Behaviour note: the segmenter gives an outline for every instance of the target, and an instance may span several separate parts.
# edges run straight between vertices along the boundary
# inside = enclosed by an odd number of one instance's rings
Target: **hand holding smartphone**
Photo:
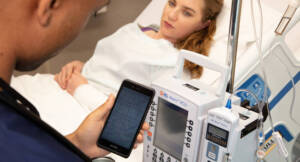
[[[118,93],[115,102],[97,142],[97,145],[102,148],[126,158],[129,157],[135,142],[137,136],[141,128],[144,121],[149,108],[152,102],[155,92],[152,88],[147,87],[135,82],[128,80],[124,80]]]

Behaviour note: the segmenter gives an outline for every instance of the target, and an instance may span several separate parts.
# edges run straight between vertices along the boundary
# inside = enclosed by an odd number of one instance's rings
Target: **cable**
[[[260,61],[259,61],[262,71],[263,75],[263,79],[265,83],[265,85],[263,95],[263,101],[266,101],[267,105],[267,108],[269,116],[270,124],[273,132],[275,131],[274,128],[273,120],[268,106],[267,89],[268,86],[267,77],[264,66],[263,61],[262,47],[263,31],[263,20],[262,9],[261,5],[260,0],[258,0],[259,14],[261,18],[260,21],[260,34],[258,39],[256,27],[256,22],[254,16],[254,9],[253,4],[254,6],[254,0],[251,0],[251,6],[250,4],[251,10],[251,16],[253,28],[256,45],[258,52]],[[260,104],[262,105],[259,105],[259,109],[263,110],[264,104]]]
[[[264,67],[263,65],[262,50],[262,42],[263,20],[262,9],[260,4],[259,2],[259,6],[260,22],[260,34],[258,39],[257,35],[256,26],[256,22],[254,18],[254,9],[253,4],[254,6],[254,0],[251,0],[251,6],[250,4],[251,10],[251,16],[254,33],[254,35],[256,42],[256,47],[258,51],[260,62],[259,61],[263,74],[263,80],[265,81],[265,85],[263,95],[263,101],[266,101],[267,99],[267,93],[266,95],[267,89],[267,84],[266,80],[267,80]],[[263,159],[262,152],[261,145],[258,145],[257,148],[258,148],[257,153],[258,156],[257,157],[262,160]],[[262,102],[257,102],[259,111],[261,112],[263,111],[264,103]],[[264,143],[265,142],[265,138],[264,135],[258,134],[259,144],[260,142]],[[263,130],[263,122],[264,121],[260,120],[260,125],[259,127],[261,132],[265,132]],[[272,130],[274,131],[273,121],[271,119]],[[268,114],[270,114],[269,112],[268,110]],[[263,138],[262,140],[260,139]],[[261,152],[260,154],[258,153]]]
[[[283,64],[291,80],[292,84],[293,91],[293,95],[292,102],[291,102],[289,114],[292,121],[300,127],[300,123],[294,118],[292,114],[293,114],[293,111],[295,102],[296,92],[295,83],[292,75],[289,69],[288,70],[288,66],[281,60],[277,54],[275,55],[277,58],[281,63],[282,64]]]
[[[270,112],[267,94],[268,81],[265,69],[264,64],[262,49],[262,45],[263,33],[262,35],[263,29],[263,16],[262,12],[261,1],[259,0],[257,0],[257,2],[259,9],[260,21],[260,34],[258,39],[256,28],[256,23],[254,17],[254,11],[253,2],[254,4],[253,0],[251,2],[251,16],[254,34],[256,41],[256,45],[259,56],[260,61],[259,61],[262,71],[263,75],[263,79],[265,83],[265,85],[263,95],[263,102],[264,100],[267,104],[267,108],[269,116],[269,118],[272,130],[272,135],[277,143],[279,148],[278,150],[280,154],[284,157],[287,162],[288,160],[288,152],[285,146],[281,136],[280,133],[275,131],[272,116]],[[264,103],[258,105],[261,112],[264,106]],[[260,147],[258,147],[258,152],[261,151],[262,151]],[[257,158],[262,158],[261,156]],[[259,127],[262,128],[262,127],[263,126]]]

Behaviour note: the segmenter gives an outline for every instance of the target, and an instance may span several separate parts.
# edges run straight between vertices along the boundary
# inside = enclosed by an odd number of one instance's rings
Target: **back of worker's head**
[[[86,24],[90,15],[97,9],[107,3],[108,0],[0,0],[0,34],[7,44],[6,46],[11,46],[15,49],[14,54],[16,58],[16,70],[31,70],[37,67],[49,58],[55,55],[56,52],[66,46],[76,37]]]

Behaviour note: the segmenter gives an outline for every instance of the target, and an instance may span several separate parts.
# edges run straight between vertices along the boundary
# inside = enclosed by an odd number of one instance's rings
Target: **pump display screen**
[[[155,131],[154,138],[154,146],[160,149],[166,153],[167,153],[180,161],[182,156],[185,135],[186,125],[188,115],[188,111],[185,110],[179,107],[174,104],[170,103],[165,100],[161,98],[158,98],[158,106]]]
[[[211,141],[217,144],[226,148],[227,146],[229,132],[225,130],[208,123],[206,138],[206,139]]]

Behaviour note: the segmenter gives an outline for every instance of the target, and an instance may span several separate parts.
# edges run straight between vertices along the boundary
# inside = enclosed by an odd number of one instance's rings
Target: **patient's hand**
[[[70,79],[72,74],[75,72],[81,73],[84,63],[79,61],[73,61],[69,63],[62,67],[62,68],[60,72],[61,73],[56,74],[55,77],[55,81],[59,84],[62,89],[66,89],[67,87],[67,83],[69,79]]]
[[[67,92],[71,94],[73,96],[76,89],[78,87],[83,84],[88,84],[88,82],[86,78],[85,78],[79,73],[75,71],[71,76],[70,79],[68,79],[66,87]]]

